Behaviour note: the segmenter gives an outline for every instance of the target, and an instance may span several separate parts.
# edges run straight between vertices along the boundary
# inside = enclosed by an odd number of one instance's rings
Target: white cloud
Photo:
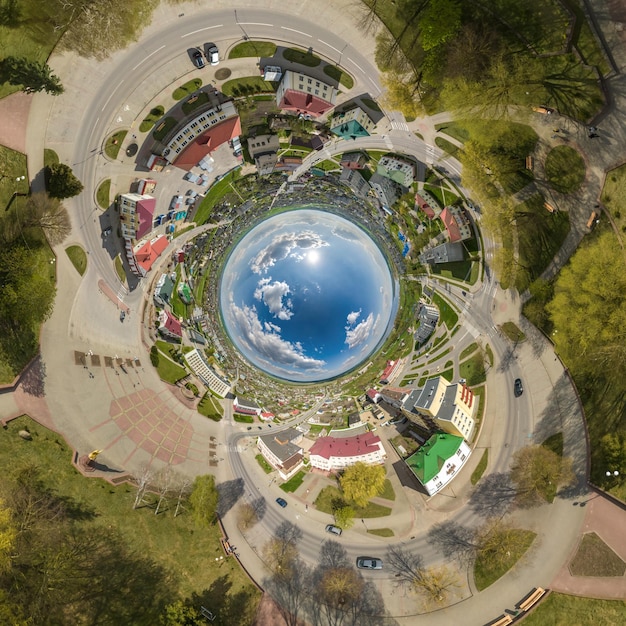
[[[353,326],[355,324],[361,313],[361,310],[357,311],[355,311],[348,314],[347,318],[347,322],[349,326]]]
[[[291,367],[301,369],[314,371],[323,369],[325,361],[309,357],[304,354],[302,347],[299,343],[291,343],[285,340],[276,332],[268,332],[262,325],[258,318],[256,309],[245,305],[241,308],[231,302],[230,312],[234,322],[239,331],[239,338],[250,350],[254,350],[260,357],[265,359],[274,367],[286,369]]]
[[[375,323],[373,313],[370,313],[367,318],[363,320],[353,328],[350,326],[345,326],[346,334],[345,342],[349,347],[351,349],[367,341],[378,322],[378,316]]]
[[[306,231],[283,233],[275,236],[269,244],[258,252],[256,256],[250,261],[250,267],[254,273],[259,274],[265,272],[277,262],[290,256],[300,261],[303,257],[301,250],[324,247],[330,245],[322,239],[318,233],[304,230]]]
[[[275,281],[271,283],[271,278],[264,278],[258,282],[257,288],[254,293],[254,297],[258,300],[263,301],[273,315],[279,319],[284,320],[288,320],[293,316],[292,303],[290,299],[283,302],[284,298],[291,293],[289,286],[285,281]]]

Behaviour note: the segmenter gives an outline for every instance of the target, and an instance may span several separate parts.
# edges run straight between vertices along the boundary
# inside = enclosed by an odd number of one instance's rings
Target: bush
[[[61,163],[53,163],[46,167],[45,171],[46,185],[49,195],[54,198],[63,199],[75,196],[82,192],[83,188],[82,184],[74,175],[72,169],[68,165]]]
[[[151,362],[154,367],[158,367],[159,361],[159,353],[157,348],[155,344],[151,347],[150,354],[150,358]]]
[[[198,387],[194,384],[190,382],[185,383],[185,387],[189,390],[193,392],[194,396],[198,397],[199,395],[199,391]]]

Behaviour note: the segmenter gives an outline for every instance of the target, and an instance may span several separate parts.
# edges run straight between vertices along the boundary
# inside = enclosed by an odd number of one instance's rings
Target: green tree
[[[412,74],[405,75],[392,71],[382,75],[381,80],[386,91],[382,101],[388,108],[402,112],[407,119],[413,119],[424,110],[420,100],[419,87],[417,82]]]
[[[552,502],[559,486],[568,485],[572,483],[575,477],[571,459],[561,457],[544,446],[534,445],[522,448],[514,454],[511,470],[511,478],[517,489],[517,501],[522,505],[529,506],[546,502]]]
[[[166,606],[164,614],[160,617],[160,624],[163,626],[202,626],[207,623],[205,620],[195,608],[182,600],[179,600]]]
[[[10,566],[11,562],[11,555],[14,549],[17,532],[12,519],[12,513],[10,508],[6,506],[4,500],[0,497],[0,573],[7,570]]]
[[[386,473],[384,465],[367,465],[361,462],[359,462],[345,469],[339,479],[344,496],[349,502],[353,502],[356,506],[361,507],[365,506],[371,498],[378,495],[383,492]]]
[[[72,197],[81,193],[83,189],[83,185],[74,174],[70,166],[62,163],[54,163],[46,167],[46,183],[49,195],[53,198],[63,199]]]
[[[189,499],[192,510],[193,516],[197,524],[201,526],[209,526],[215,519],[219,496],[215,483],[215,477],[212,475],[203,475],[197,477],[194,481]]]
[[[55,95],[59,95],[64,91],[59,78],[51,72],[49,65],[26,59],[27,58],[8,56],[0,62],[0,77],[12,85],[21,85],[26,92],[39,92],[44,90],[48,93]]]
[[[346,530],[352,527],[354,523],[355,512],[353,508],[349,506],[342,506],[334,511],[334,515],[335,523],[339,528]]]
[[[455,36],[461,26],[461,6],[457,0],[430,0],[427,7],[423,12],[419,20],[421,31],[420,40],[424,50],[428,51],[447,42]]]
[[[21,8],[18,3],[18,0],[3,0],[0,4],[0,25],[8,27],[17,27],[19,24],[21,16]]]

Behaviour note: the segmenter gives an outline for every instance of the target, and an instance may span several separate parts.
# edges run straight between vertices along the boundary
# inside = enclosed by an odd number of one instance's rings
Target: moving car
[[[287,505],[287,501],[280,497],[276,499],[276,502],[283,508],[285,508]]]
[[[334,525],[330,524],[326,526],[325,531],[340,536],[342,533],[342,529]]]
[[[380,570],[384,567],[381,559],[370,557],[365,556],[361,556],[356,559],[357,568],[364,569],[376,570]]]
[[[517,398],[523,394],[523,387],[521,379],[517,378],[514,382],[514,394]]]
[[[204,67],[205,66],[205,62],[201,51],[199,50],[195,50],[197,51],[194,51],[192,56],[194,64],[200,69]]]
[[[219,54],[218,49],[214,44],[208,48],[207,53],[207,58],[210,64],[210,65],[214,66],[219,64]]]

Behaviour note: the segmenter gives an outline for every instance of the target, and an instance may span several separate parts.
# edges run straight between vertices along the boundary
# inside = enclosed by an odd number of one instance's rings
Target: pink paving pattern
[[[185,461],[194,433],[192,427],[175,413],[153,390],[143,389],[112,401],[110,405],[109,415],[120,429],[127,436],[143,450],[162,461],[172,464],[179,464]]]

